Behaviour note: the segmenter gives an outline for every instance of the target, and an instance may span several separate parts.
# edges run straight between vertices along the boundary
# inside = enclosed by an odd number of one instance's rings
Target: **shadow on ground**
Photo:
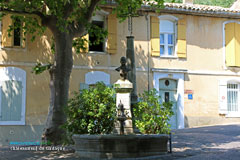
[[[232,153],[232,154],[236,153],[238,154],[238,158],[239,160],[240,152],[240,125],[221,125],[219,126],[214,126],[194,128],[178,130],[174,130],[173,133],[172,139],[173,153],[169,155],[168,159],[183,159],[181,158],[192,159],[193,157],[197,157],[201,156],[203,157],[198,159],[202,159],[205,155],[209,155],[211,154],[212,156],[217,155],[222,158],[220,155],[224,153],[225,155]],[[213,159],[217,159],[216,157]]]
[[[203,159],[220,160],[224,159],[239,160],[240,154],[240,124],[234,125],[228,125],[214,126],[194,128],[177,130],[172,131],[173,134],[172,139],[173,153],[164,155],[157,157],[145,158],[143,159],[166,160],[176,160],[174,159],[182,160],[180,159],[189,160],[201,160]],[[26,160],[45,160],[58,159],[73,160],[78,159],[71,150],[65,151],[14,151],[7,147],[2,147],[0,150],[0,159],[19,160],[23,159]]]

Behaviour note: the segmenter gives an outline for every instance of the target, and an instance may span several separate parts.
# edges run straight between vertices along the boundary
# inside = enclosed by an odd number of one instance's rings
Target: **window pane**
[[[164,44],[164,34],[160,34],[160,44]]]
[[[174,23],[172,21],[166,20],[160,20],[160,30],[161,34],[163,32],[167,33],[165,32],[170,33],[174,33]]]
[[[18,18],[17,17],[14,21],[14,25],[13,36],[14,40],[13,43],[14,41],[14,46],[20,46],[21,44],[21,20]]]
[[[173,55],[173,47],[168,47],[168,55]]]
[[[162,44],[160,47],[160,55],[163,55],[164,53],[164,46]]]
[[[233,112],[237,112],[238,110],[238,84],[228,84],[227,87],[227,99],[228,111]]]
[[[0,121],[21,121],[22,94],[22,82],[20,81],[14,81],[10,80],[8,81],[4,81],[2,82],[1,93],[1,112]]]
[[[89,41],[91,42],[89,46],[89,51],[91,51],[104,52],[104,43],[105,42],[101,41],[97,43],[97,39],[98,40],[96,35],[92,33],[93,34],[89,34]],[[92,21],[92,24],[99,27],[100,28],[104,28],[104,22],[102,21]]]
[[[168,34],[168,44],[173,44],[173,35],[172,34]]]

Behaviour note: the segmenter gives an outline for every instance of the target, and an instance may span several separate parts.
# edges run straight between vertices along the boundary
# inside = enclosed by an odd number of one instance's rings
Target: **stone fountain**
[[[127,79],[127,74],[130,70],[126,67],[126,58],[122,57],[120,61],[121,66],[116,69],[120,74],[120,79],[113,85],[116,90],[116,109],[118,117],[118,121],[115,125],[115,134],[107,135],[73,135],[73,139],[75,143],[75,151],[79,158],[100,159],[116,159],[137,158],[144,157],[155,156],[167,153],[168,135],[148,135],[134,134],[133,130],[131,110],[131,91],[133,87],[132,83]]]

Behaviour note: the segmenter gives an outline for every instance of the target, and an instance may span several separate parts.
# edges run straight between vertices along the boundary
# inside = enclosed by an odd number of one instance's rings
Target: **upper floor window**
[[[87,44],[89,43],[85,42],[84,45],[86,49],[86,50],[79,52],[101,53],[116,54],[117,52],[117,28],[118,22],[116,16],[116,14],[105,12],[107,11],[99,10],[101,11],[97,11],[95,16],[92,17],[92,23],[96,25],[101,28],[107,29],[108,34],[106,38],[103,42],[92,44],[96,39],[96,36],[90,33],[84,36],[83,38],[91,42],[91,44]]]
[[[224,28],[225,40],[224,39],[225,45],[224,44],[225,49],[225,63],[227,67],[240,67],[240,47],[240,22],[232,22],[224,24]]]
[[[95,52],[104,52],[105,50],[105,42],[102,41],[96,44],[93,43],[96,41],[97,37],[95,35],[91,34],[89,34],[89,40],[91,43],[91,45],[89,45],[89,51],[92,52],[90,51]],[[105,25],[104,20],[105,18],[102,16],[98,16],[98,19],[94,18],[96,19],[93,19],[92,24],[97,26],[102,29],[106,28],[104,27],[104,23]]]
[[[160,18],[160,56],[174,56],[175,44],[175,26],[174,22],[173,22],[169,20],[161,20]]]
[[[151,55],[154,56],[158,57],[177,58],[187,58],[187,52],[186,31],[186,16],[181,16],[183,17],[179,18],[169,15],[163,15],[158,17],[152,16],[151,17],[150,22],[151,28],[150,26],[151,46]]]
[[[25,48],[25,43],[23,31],[22,32],[23,26],[22,28],[23,24],[22,22],[19,18],[15,17],[14,18],[10,17],[13,15],[7,14],[9,15],[5,15],[2,19],[2,46],[5,48],[14,48],[12,47],[19,48]],[[11,28],[8,27],[11,26],[13,27],[10,33],[8,30]],[[12,36],[9,36],[9,32],[10,34]]]
[[[13,32],[13,45],[16,46],[21,46],[21,29],[22,23],[20,19],[19,18],[15,18],[13,23],[14,27]]]

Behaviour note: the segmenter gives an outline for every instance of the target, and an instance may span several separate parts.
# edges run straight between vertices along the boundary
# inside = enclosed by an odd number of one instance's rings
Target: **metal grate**
[[[239,89],[238,84],[227,84],[227,97],[228,111],[231,112],[237,112],[238,110],[238,105]]]

